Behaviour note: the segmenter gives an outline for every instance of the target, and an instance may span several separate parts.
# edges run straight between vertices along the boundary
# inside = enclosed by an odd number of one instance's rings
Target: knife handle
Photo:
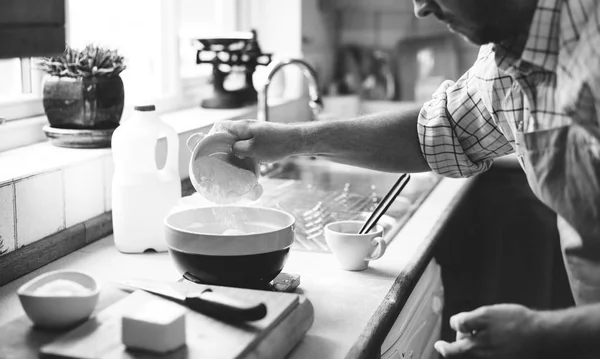
[[[183,303],[189,308],[193,310],[216,318],[222,320],[230,322],[256,321],[264,318],[267,313],[267,309],[264,303],[252,304],[248,304],[234,299],[230,297],[213,292],[209,289],[199,294],[192,296],[187,296]]]

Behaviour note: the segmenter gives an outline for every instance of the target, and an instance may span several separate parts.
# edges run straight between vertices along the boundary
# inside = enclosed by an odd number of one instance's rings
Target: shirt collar
[[[561,9],[563,0],[539,0],[536,8],[528,34],[521,34],[512,39],[494,45],[495,53],[495,59],[498,67],[505,70],[511,67],[514,67],[521,70],[529,64],[550,72],[555,72],[558,58],[560,20]]]

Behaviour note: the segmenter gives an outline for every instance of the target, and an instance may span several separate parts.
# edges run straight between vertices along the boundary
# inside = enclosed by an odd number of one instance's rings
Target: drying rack
[[[373,187],[371,193],[367,194],[354,192],[348,183],[338,190],[325,190],[299,180],[265,179],[262,183],[266,190],[256,205],[279,209],[291,214],[296,218],[295,235],[295,241],[291,249],[315,252],[330,252],[324,237],[324,228],[328,223],[341,220],[360,220],[365,221],[381,199],[377,196]],[[431,181],[431,186],[426,187],[413,203],[400,195],[382,218],[377,222],[384,227],[384,238],[388,243],[395,236],[418,208],[439,181]]]

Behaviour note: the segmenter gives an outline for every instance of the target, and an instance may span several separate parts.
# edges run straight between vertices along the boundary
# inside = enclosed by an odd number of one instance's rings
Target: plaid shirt
[[[528,35],[524,34],[503,43],[483,46],[473,67],[456,82],[445,81],[421,110],[418,121],[418,132],[422,152],[432,170],[448,177],[469,177],[487,170],[495,158],[514,152],[518,145],[516,133],[541,131],[570,124],[575,119],[600,137],[599,124],[596,113],[600,114],[600,2],[596,0],[539,0]]]

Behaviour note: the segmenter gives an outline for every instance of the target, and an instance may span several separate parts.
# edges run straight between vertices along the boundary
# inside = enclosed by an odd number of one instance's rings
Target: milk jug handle
[[[167,142],[167,155],[165,165],[162,171],[176,172],[177,176],[179,171],[178,166],[178,159],[179,143],[179,139],[177,133],[173,130],[169,128],[161,130],[161,135],[164,135]]]

